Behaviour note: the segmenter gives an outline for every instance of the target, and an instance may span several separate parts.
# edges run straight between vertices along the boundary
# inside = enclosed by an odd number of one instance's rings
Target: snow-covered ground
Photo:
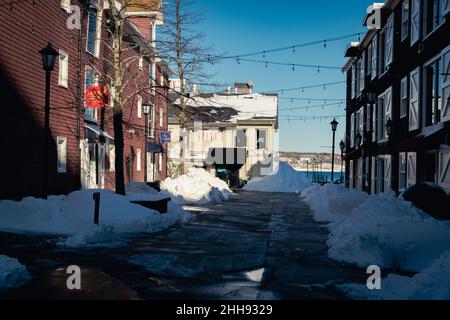
[[[225,182],[220,179],[213,176],[203,169],[191,168],[187,174],[177,177],[176,179],[168,178],[161,183],[161,190],[171,195],[174,201],[179,204],[204,205],[210,203],[216,203],[226,201],[233,193]]]
[[[64,236],[60,244],[73,247],[92,245],[118,245],[112,240],[119,235],[142,232],[156,232],[169,227],[175,224],[184,222],[190,219],[191,215],[175,203],[169,202],[168,213],[163,214],[129,202],[135,199],[141,200],[158,198],[159,194],[147,193],[135,189],[129,196],[120,196],[109,190],[85,190],[73,192],[66,196],[51,196],[46,200],[29,197],[25,198],[20,201],[14,201],[6,200],[0,201],[0,230],[9,232],[25,234],[32,233],[59,235]],[[93,192],[100,192],[101,198],[100,205],[99,226],[94,225],[94,205]]]
[[[273,174],[268,176],[255,178],[249,181],[247,185],[243,188],[244,190],[262,192],[282,192],[299,193],[312,184],[308,181],[307,181],[303,174],[299,173],[289,164],[284,162],[280,162],[278,167]]]
[[[341,186],[329,184],[322,187],[315,185],[305,190],[302,195],[313,211],[316,221],[329,221],[330,236],[327,243],[329,247],[328,255],[335,260],[356,264],[365,268],[371,265],[421,273],[410,279],[403,277],[392,275],[384,280],[385,285],[378,297],[396,295],[401,299],[412,297],[423,298],[426,296],[415,296],[412,291],[420,290],[419,286],[430,284],[432,280],[427,278],[430,273],[429,268],[433,270],[448,262],[448,254],[438,260],[446,251],[450,251],[450,222],[436,220],[400,197],[396,197],[393,192],[383,193],[369,196],[355,190],[348,190]],[[355,291],[357,295],[365,293],[365,297],[370,297],[370,291],[366,289]],[[441,280],[445,283],[450,283],[450,273],[446,273]],[[349,292],[353,289],[362,287],[353,284],[344,288]],[[399,288],[395,285],[405,284],[411,280],[410,287]],[[445,295],[440,298],[450,298],[448,289]],[[431,295],[426,298],[435,298]],[[390,286],[394,282],[398,284]]]
[[[0,255],[0,292],[4,291],[8,289],[20,286],[26,282],[31,279],[31,278],[25,266],[20,263],[17,259],[9,257],[4,255]]]

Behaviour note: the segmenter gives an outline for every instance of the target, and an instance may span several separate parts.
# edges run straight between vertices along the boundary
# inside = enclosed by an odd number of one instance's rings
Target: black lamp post
[[[333,183],[334,181],[334,166],[335,148],[335,134],[337,129],[338,123],[335,118],[330,124],[332,129],[333,134],[332,149],[332,166],[331,179]]]
[[[46,199],[48,194],[48,173],[49,165],[48,160],[50,135],[49,125],[50,117],[50,89],[51,71],[53,71],[55,65],[56,59],[59,54],[58,52],[49,41],[48,46],[43,49],[39,51],[42,57],[43,68],[46,72],[45,99],[45,108],[44,139],[45,139],[44,146],[44,158],[43,187],[44,198]]]
[[[143,110],[145,118],[145,136],[144,140],[145,144],[144,149],[145,156],[145,160],[144,165],[145,163],[144,174],[144,182],[147,183],[148,181],[147,169],[148,167],[148,154],[147,156],[148,150],[148,119],[151,109],[151,103],[149,102],[145,102],[143,106]]]
[[[345,144],[343,140],[341,140],[339,144],[339,145],[341,152],[341,178],[340,180],[342,184],[343,172],[343,155],[345,148]]]

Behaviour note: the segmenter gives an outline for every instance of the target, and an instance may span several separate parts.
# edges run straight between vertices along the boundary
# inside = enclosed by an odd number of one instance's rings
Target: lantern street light
[[[333,134],[332,149],[332,165],[331,180],[334,184],[334,166],[335,148],[335,134],[337,129],[338,123],[335,118],[330,124],[332,129]]]
[[[44,160],[43,171],[43,191],[44,197],[46,200],[48,193],[48,183],[49,165],[48,161],[50,136],[49,124],[50,120],[50,92],[51,76],[51,72],[54,68],[57,56],[59,56],[59,52],[54,48],[49,41],[48,46],[38,52],[42,55],[42,62],[43,68],[46,72],[45,93],[45,107],[44,140]]]
[[[341,178],[340,180],[342,184],[343,174],[343,162],[344,162],[343,158],[343,154],[345,150],[345,144],[343,140],[341,140],[339,144],[339,145],[341,152]]]
[[[143,105],[143,110],[145,118],[145,136],[144,140],[145,144],[144,148],[145,158],[144,182],[147,183],[148,181],[147,171],[148,171],[148,144],[148,118],[151,111],[152,103],[148,101],[146,101]]]

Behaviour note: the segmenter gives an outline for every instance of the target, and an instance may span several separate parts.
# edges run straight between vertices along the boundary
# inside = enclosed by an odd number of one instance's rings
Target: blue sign
[[[160,132],[160,143],[167,143],[167,144],[171,143],[171,132]]]

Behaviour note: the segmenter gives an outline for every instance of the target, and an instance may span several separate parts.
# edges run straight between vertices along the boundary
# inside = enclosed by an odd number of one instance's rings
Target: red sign
[[[85,99],[86,103],[86,107],[87,106],[91,108],[104,108],[107,104],[108,106],[108,91],[106,87],[104,86],[91,86],[86,89]]]

